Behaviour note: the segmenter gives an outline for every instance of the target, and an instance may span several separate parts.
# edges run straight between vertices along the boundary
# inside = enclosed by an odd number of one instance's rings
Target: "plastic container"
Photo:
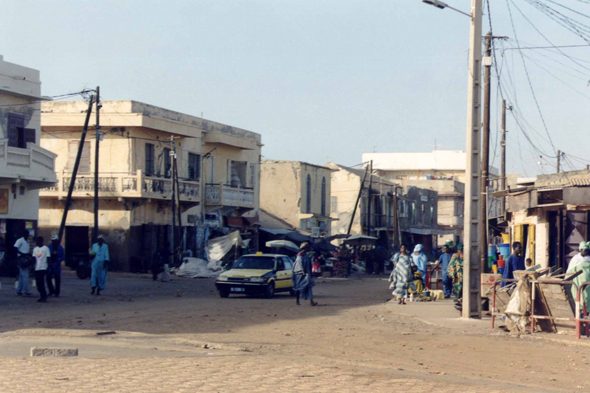
[[[498,273],[498,266],[496,264],[492,264],[491,268],[493,273],[496,274]]]
[[[489,245],[488,248],[488,254],[489,258],[494,258],[491,260],[495,261],[496,259],[496,257],[497,249],[495,245]]]
[[[508,243],[502,243],[498,245],[500,254],[505,257],[503,258],[506,259],[510,254],[510,244]]]
[[[500,255],[498,261],[497,259],[497,263],[498,269],[503,269],[505,267],[506,261],[503,256],[504,255]]]

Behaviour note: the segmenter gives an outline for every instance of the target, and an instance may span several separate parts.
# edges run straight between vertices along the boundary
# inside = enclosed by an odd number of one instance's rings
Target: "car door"
[[[276,283],[275,288],[277,289],[281,289],[288,288],[288,281],[289,277],[286,273],[284,261],[282,257],[277,257],[276,260]]]
[[[283,257],[284,264],[285,268],[285,277],[287,277],[286,284],[286,288],[291,288],[292,286],[292,271],[293,267],[291,259],[287,257]]]

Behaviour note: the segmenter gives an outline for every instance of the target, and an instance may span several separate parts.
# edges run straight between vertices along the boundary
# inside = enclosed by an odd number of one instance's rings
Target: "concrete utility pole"
[[[482,0],[472,0],[471,9],[468,97],[467,126],[466,135],[466,168],[464,226],[464,269],[462,314],[464,318],[481,318],[481,295],[480,291],[481,275],[480,243],[478,238],[481,222],[480,213],[481,194],[480,185],[480,133],[481,93],[480,76],[481,68]]]
[[[351,217],[347,232],[347,235],[350,235],[351,230],[356,212],[358,206],[361,198],[365,180],[366,180],[368,169],[366,169],[363,177],[361,181],[360,187]],[[362,223],[361,221],[361,225],[362,227]],[[362,233],[362,229],[361,227],[361,231]]]
[[[95,154],[95,162],[94,185],[94,224],[92,236],[92,243],[96,242],[99,230],[99,162],[99,155],[100,133],[100,109],[102,105],[100,101],[100,87],[96,87],[96,131]]]
[[[484,99],[483,122],[483,142],[482,153],[481,176],[481,216],[484,221],[480,228],[481,258],[481,272],[484,272],[488,259],[487,247],[488,243],[487,223],[488,219],[487,191],[488,187],[489,167],[489,160],[490,124],[491,72],[492,59],[491,57],[492,35],[490,31],[485,37],[485,54],[484,63],[485,67],[484,74]]]
[[[82,154],[84,144],[88,128],[90,118],[94,101],[94,96],[91,95],[85,121],[74,166],[70,181],[68,192],[60,226],[58,233],[58,240],[60,244],[61,242],[65,228],[65,225],[67,220],[67,216],[71,202],[73,191],[75,187],[75,183],[78,170]]]
[[[367,236],[371,236],[371,218],[372,196],[372,180],[373,164],[373,160],[371,160],[369,166],[369,180],[368,195],[367,216]]]
[[[561,156],[562,154],[560,150],[558,150],[557,153],[557,160],[556,169],[556,173],[560,173],[561,165]]]
[[[502,100],[501,125],[501,133],[502,137],[501,142],[501,176],[500,183],[502,191],[505,191],[507,187],[506,170],[506,100]],[[501,203],[501,211],[504,215],[506,206],[506,196],[503,196]]]

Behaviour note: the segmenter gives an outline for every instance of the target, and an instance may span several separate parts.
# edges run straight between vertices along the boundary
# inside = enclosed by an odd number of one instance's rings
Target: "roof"
[[[329,162],[331,163],[324,164],[333,169],[339,170],[343,170],[357,175],[361,179],[365,177],[366,170],[362,169],[356,169],[333,163]],[[396,187],[401,187],[398,183],[390,181],[382,177],[373,174],[373,182],[377,184],[376,179],[382,184],[391,186]],[[366,182],[370,181],[367,178]]]
[[[327,170],[332,171],[333,169],[328,167],[314,164],[302,161],[283,160],[265,159],[264,159],[260,162],[264,165],[265,164],[274,164],[272,163],[281,164],[298,164],[302,166],[309,166]]]

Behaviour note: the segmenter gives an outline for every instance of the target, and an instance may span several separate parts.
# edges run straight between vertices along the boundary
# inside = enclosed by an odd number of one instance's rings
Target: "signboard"
[[[9,190],[7,189],[0,189],[0,214],[8,214],[9,208]]]

